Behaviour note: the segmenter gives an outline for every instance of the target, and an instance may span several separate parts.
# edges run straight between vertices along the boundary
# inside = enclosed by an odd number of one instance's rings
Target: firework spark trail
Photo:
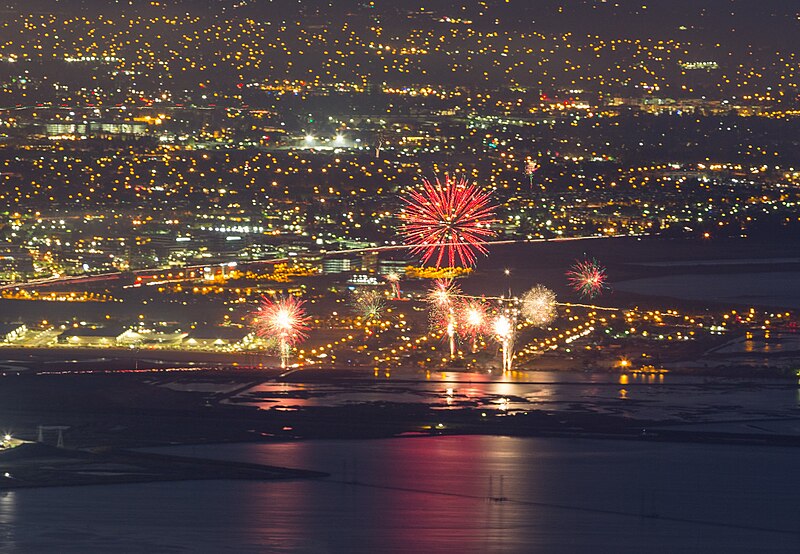
[[[449,339],[450,355],[454,359],[456,352],[456,342],[455,344],[457,322],[456,318],[457,304],[457,299],[461,292],[459,287],[450,279],[436,279],[433,287],[429,290],[428,297],[428,301],[431,306],[430,318],[432,327],[438,330],[444,330]]]
[[[556,317],[556,296],[554,292],[542,285],[535,285],[534,287],[521,296],[521,307],[523,315],[534,325],[538,327],[544,327],[550,324]]]
[[[606,240],[612,238],[617,238],[644,237],[650,235],[647,233],[639,233],[637,234],[621,234],[598,236],[576,237],[567,237],[527,239],[512,239],[485,241],[481,244],[485,247],[499,245],[550,243],[596,240]],[[327,256],[367,252],[384,252],[408,250],[428,246],[421,243],[413,244],[407,243],[400,245],[395,245],[373,246],[369,247],[327,251],[324,256]],[[289,258],[279,258],[281,259],[263,260],[257,260],[249,263],[251,264],[264,263],[280,263],[292,260]],[[463,243],[464,247],[468,244]]]
[[[524,171],[529,180],[530,185],[532,188],[534,173],[539,170],[541,166],[535,161],[531,159],[528,159],[525,165]]]
[[[501,345],[502,357],[502,368],[503,372],[512,370],[513,350],[513,344],[515,333],[515,324],[512,318],[507,313],[501,313],[495,319],[493,324],[495,336]]]
[[[255,330],[258,336],[278,340],[279,344],[282,369],[287,366],[291,347],[297,345],[308,337],[308,324],[310,320],[303,307],[304,301],[291,296],[274,300],[264,297],[258,309],[255,313]]]
[[[606,283],[607,279],[606,269],[593,258],[576,262],[566,274],[570,286],[583,297],[594,298],[600,294],[604,289],[608,288]]]
[[[558,302],[555,304],[559,306],[572,307],[585,308],[594,310],[613,311],[619,312],[623,309],[615,307],[602,306],[591,304],[578,303],[564,302]]]
[[[510,239],[485,241],[481,244],[484,246],[547,243],[604,240],[612,238],[620,238],[641,237],[650,236],[646,233],[640,233],[638,234],[621,234],[598,236],[574,237],[541,238],[533,239]],[[327,251],[324,255],[328,256],[357,253],[366,252],[383,252],[409,250],[427,245],[420,243],[413,244],[408,243],[400,245],[395,245],[373,246],[362,248],[357,248]],[[256,260],[248,263],[254,264],[259,263],[281,263],[293,260],[290,258],[278,258],[280,259],[260,260]],[[456,243],[466,246],[468,243]],[[201,268],[206,266],[196,266],[196,268]]]
[[[432,182],[424,178],[422,189],[411,189],[402,199],[405,205],[400,214],[403,221],[400,232],[412,254],[421,256],[422,264],[431,263],[440,268],[445,260],[451,266],[473,267],[476,263],[478,254],[487,255],[486,240],[495,234],[490,225],[497,222],[493,217],[495,207],[490,204],[491,193],[480,189],[463,178],[457,179],[446,175],[443,182],[438,177]]]
[[[394,298],[399,300],[401,298],[400,283],[401,277],[399,273],[395,271],[392,271],[384,276],[385,280],[390,283],[393,292]]]

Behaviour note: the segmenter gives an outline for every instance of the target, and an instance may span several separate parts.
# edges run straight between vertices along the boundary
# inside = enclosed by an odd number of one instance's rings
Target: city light
[[[0,518],[9,523],[8,548],[50,551],[132,550],[239,551],[260,550],[478,552],[538,550],[653,551],[764,552],[790,548],[800,510],[788,499],[794,484],[790,446],[796,442],[800,353],[797,254],[800,250],[800,63],[797,2],[647,2],[405,1],[271,2],[253,0],[69,2],[7,0],[0,44],[0,376],[5,422],[0,421]],[[87,490],[64,502],[63,486],[145,483],[134,496]],[[140,494],[159,508],[115,524]],[[197,456],[178,460],[162,447],[199,444]],[[169,480],[185,481],[195,497],[167,494]],[[95,494],[109,515],[85,521]],[[175,533],[157,514],[184,514]],[[259,480],[255,487],[239,487],[224,480]],[[54,487],[51,495],[23,491],[30,487]],[[232,501],[245,488],[262,496]],[[327,474],[329,484],[303,484]]]

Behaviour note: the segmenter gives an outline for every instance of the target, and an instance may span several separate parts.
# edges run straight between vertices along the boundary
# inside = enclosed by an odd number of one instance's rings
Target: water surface
[[[468,436],[360,441],[323,441],[170,448],[169,452],[331,471],[332,478],[319,481],[256,482],[195,482],[17,491],[0,497],[0,536],[3,552],[507,552],[511,553],[610,552],[800,552],[797,449],[583,440]],[[503,496],[506,502],[487,499]]]

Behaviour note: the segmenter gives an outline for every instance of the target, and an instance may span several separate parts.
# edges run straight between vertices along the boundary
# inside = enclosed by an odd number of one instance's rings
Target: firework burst
[[[448,309],[454,305],[456,298],[461,292],[457,284],[451,279],[436,279],[433,285],[428,292],[427,299],[433,310],[445,308]]]
[[[281,362],[282,367],[286,367],[291,347],[298,344],[308,337],[308,324],[310,320],[303,307],[304,301],[291,296],[274,300],[264,297],[255,315],[255,331],[259,337],[277,340],[280,348]]]
[[[544,327],[550,324],[555,318],[557,314],[556,309],[556,296],[554,292],[547,288],[541,285],[536,285],[521,297],[521,310],[523,315],[534,325],[538,327]]]
[[[473,353],[477,351],[477,343],[478,337],[485,333],[489,325],[489,319],[487,307],[484,302],[476,299],[468,299],[461,302],[458,307],[457,316],[458,328],[462,335],[471,340],[472,348]]]
[[[434,282],[434,286],[429,291],[427,299],[431,307],[430,316],[431,326],[437,330],[443,330],[448,337],[451,357],[455,357],[456,349],[455,339],[456,335],[457,320],[456,316],[458,299],[461,291],[459,287],[450,279],[438,279]]]
[[[516,326],[513,318],[510,314],[502,313],[495,318],[493,325],[493,331],[498,341],[501,345],[502,359],[502,367],[503,371],[510,371],[512,367],[513,355],[513,346],[515,335]]]
[[[400,299],[401,292],[400,291],[400,284],[401,277],[400,273],[395,271],[391,271],[384,276],[384,277],[387,282],[391,284],[393,294],[395,299]]]
[[[445,262],[452,266],[472,267],[476,264],[478,254],[486,255],[485,241],[495,235],[489,226],[497,221],[493,218],[494,208],[490,203],[491,194],[480,189],[463,178],[456,179],[446,175],[443,182],[437,177],[433,183],[423,178],[423,188],[411,190],[402,199],[405,205],[400,214],[402,222],[400,233],[414,255],[420,255],[423,264],[431,263],[440,268]]]
[[[593,258],[576,262],[566,274],[569,283],[572,288],[583,296],[589,298],[593,298],[601,294],[604,289],[608,288],[606,269]]]
[[[529,158],[526,162],[524,170],[525,175],[529,178],[530,185],[532,186],[534,174],[539,170],[541,166],[535,161]]]
[[[384,297],[382,293],[376,290],[368,290],[354,292],[351,302],[355,311],[364,321],[368,325],[380,319],[385,305]]]

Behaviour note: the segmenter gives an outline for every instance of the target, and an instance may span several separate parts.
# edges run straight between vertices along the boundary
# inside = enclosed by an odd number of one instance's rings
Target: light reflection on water
[[[584,411],[654,420],[680,420],[690,422],[726,419],[796,417],[797,389],[793,383],[779,380],[706,379],[698,377],[657,374],[594,374],[520,371],[503,374],[445,372],[433,373],[431,379],[424,373],[405,370],[392,379],[376,378],[345,379],[303,383],[269,382],[258,385],[239,394],[228,402],[256,405],[263,409],[295,410],[310,407],[331,407],[358,403],[381,402],[426,404],[435,409],[527,410]]]
[[[5,549],[13,549],[15,546],[13,529],[16,524],[16,493],[13,491],[0,491],[0,546],[0,550]]]
[[[797,552],[800,545],[796,524],[800,511],[796,498],[796,449],[760,448],[632,442],[466,436],[364,441],[324,441],[169,448],[167,452],[325,470],[334,474],[325,481],[173,483],[19,491],[15,493],[16,524],[5,531],[23,552],[265,552],[656,552]],[[506,502],[489,502],[488,496],[506,496]]]

